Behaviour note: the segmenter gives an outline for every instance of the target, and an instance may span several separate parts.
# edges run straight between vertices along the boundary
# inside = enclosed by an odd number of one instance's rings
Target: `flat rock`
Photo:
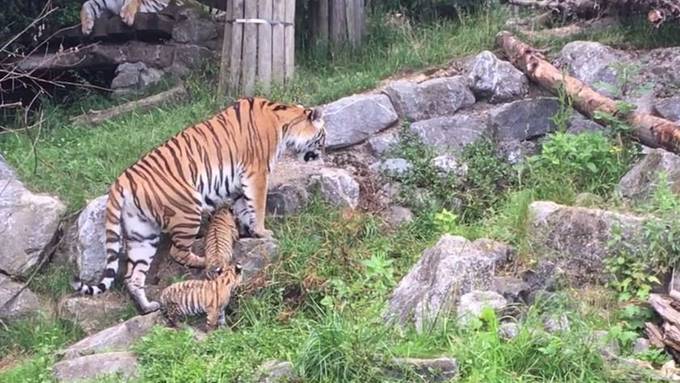
[[[398,132],[396,130],[392,130],[370,138],[368,141],[368,145],[370,150],[372,154],[379,157],[385,154],[389,150],[397,146],[400,140]]]
[[[498,103],[510,101],[514,99],[522,98],[528,93],[528,81],[527,77],[510,63],[505,61],[500,60],[492,53],[488,51],[483,51],[476,56],[470,65],[467,77],[474,95],[478,98],[488,98],[491,103]]]
[[[407,275],[401,280],[391,296],[385,317],[388,322],[403,324],[410,321],[415,321],[416,327],[419,331],[438,317],[454,310],[460,296],[474,290],[486,290],[491,287],[495,266],[512,250],[507,246],[497,242],[484,239],[471,242],[460,236],[443,235],[435,245],[424,251],[422,256]]]
[[[349,172],[343,169],[335,168],[324,168],[317,174],[311,175],[309,185],[312,190],[318,190],[324,200],[330,204],[341,208],[346,207],[354,209],[358,206],[360,188],[358,183]]]
[[[675,96],[658,100],[657,100],[654,106],[654,110],[662,117],[671,121],[680,122],[680,96]]]
[[[425,359],[415,358],[396,358],[392,360],[392,367],[389,375],[402,378],[409,377],[408,373],[415,373],[421,382],[448,382],[457,377],[459,369],[457,359],[446,357],[440,357],[438,358]],[[413,381],[409,379],[408,381]]]
[[[163,318],[161,313],[158,311],[148,314],[134,317],[124,322],[87,337],[59,352],[65,360],[73,359],[82,356],[89,355],[106,351],[126,351],[140,338],[145,335],[157,324],[163,323]]]
[[[78,324],[89,336],[101,330],[117,323],[121,317],[127,313],[129,309],[128,301],[120,294],[112,292],[104,295],[95,297],[87,296],[79,296],[67,297],[61,300],[58,305],[59,317]]]
[[[264,383],[291,382],[295,380],[296,376],[293,364],[287,361],[272,360],[264,363],[258,368],[259,375],[256,381],[259,383]]]
[[[398,178],[406,176],[413,168],[412,164],[408,160],[401,158],[390,158],[381,161],[371,166],[371,169],[377,172],[382,173],[388,176]]]
[[[17,319],[40,310],[41,306],[38,297],[21,283],[14,282],[7,276],[0,274],[0,319],[7,320]]]
[[[437,117],[453,115],[458,110],[472,105],[475,101],[474,95],[467,86],[466,79],[461,76],[435,78],[419,83],[401,80],[390,83],[383,91],[388,95],[400,117],[413,121],[418,121]]]
[[[457,311],[458,317],[458,321],[463,324],[469,323],[472,320],[480,317],[484,309],[488,308],[500,313],[507,306],[507,300],[500,294],[494,291],[486,291],[474,290],[461,296]]]
[[[559,110],[559,104],[557,98],[545,97],[540,98],[521,100],[501,105],[494,108],[490,111],[490,123],[496,138],[500,141],[505,141],[514,140],[523,141],[542,136],[556,129],[556,125],[553,123],[552,118]]]
[[[66,210],[65,205],[55,197],[44,194],[35,194],[28,190],[19,180],[14,177],[14,173],[9,166],[1,162],[4,170],[0,172],[5,178],[0,178],[2,189],[0,196],[0,242],[4,243],[0,250],[0,271],[10,275],[26,277],[31,268],[38,263],[44,248],[52,242],[59,227],[62,216]]]
[[[673,192],[680,193],[680,156],[661,149],[652,149],[647,155],[624,175],[617,186],[617,192],[622,196],[633,200],[640,201],[648,199],[657,187],[660,180],[659,178],[662,173],[666,175],[666,181]]]
[[[138,362],[136,356],[130,352],[108,352],[110,353],[95,354],[62,361],[55,364],[52,369],[53,375],[57,382],[68,382],[87,381],[111,375],[116,374],[120,382],[130,381],[134,379],[138,376]]]
[[[541,201],[535,201],[529,207],[530,220],[529,225],[529,239],[538,251],[543,250],[555,260],[573,282],[606,282],[606,275],[604,261],[612,252],[610,243],[616,231],[621,231],[622,245],[629,246],[640,246],[642,228],[647,219],[641,217],[604,210],[559,205],[553,202]]]
[[[241,262],[243,273],[243,283],[247,282],[250,278],[271,264],[279,259],[279,248],[278,241],[272,238],[240,238],[235,245],[234,250],[234,259]]]
[[[617,70],[616,65],[627,60],[627,56],[624,52],[613,49],[600,43],[587,41],[575,41],[567,44],[562,48],[558,60],[562,67],[566,69],[568,73],[581,80],[595,89],[609,96],[613,96],[608,87],[604,86],[599,83],[604,83],[614,87],[617,83]]]
[[[460,153],[464,147],[477,141],[485,137],[491,137],[488,121],[484,115],[480,115],[462,112],[452,116],[440,117],[416,122],[411,124],[409,129],[418,136],[425,145],[432,146],[437,153],[444,154],[448,152]]]
[[[398,121],[398,116],[388,97],[381,94],[371,94],[367,95],[358,95],[347,97],[326,105],[323,109],[326,132],[326,148],[332,150],[357,144],[367,139],[373,135],[389,127]]]

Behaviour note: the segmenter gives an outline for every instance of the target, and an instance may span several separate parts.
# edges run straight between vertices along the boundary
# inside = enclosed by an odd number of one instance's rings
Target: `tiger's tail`
[[[95,295],[100,294],[106,291],[112,286],[118,271],[119,260],[121,256],[121,251],[123,246],[122,225],[122,208],[124,200],[123,189],[120,184],[116,181],[109,192],[106,210],[106,221],[105,225],[106,233],[106,244],[107,264],[100,283],[96,285],[88,285],[77,279],[72,283],[73,288],[80,293],[88,295]]]

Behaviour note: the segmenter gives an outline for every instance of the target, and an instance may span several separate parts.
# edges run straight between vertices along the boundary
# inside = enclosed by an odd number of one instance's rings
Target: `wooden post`
[[[283,84],[285,76],[285,71],[284,67],[285,63],[284,51],[285,41],[285,32],[283,24],[279,23],[275,23],[272,28],[273,37],[272,48],[272,81],[279,84]],[[285,20],[285,0],[273,0],[273,21],[281,21]]]
[[[240,76],[242,64],[243,30],[243,24],[239,23],[233,22],[231,50],[230,67],[230,91],[233,95],[239,93],[240,89]],[[244,14],[244,0],[232,0],[233,4],[233,11],[234,9],[232,20],[243,18]]]
[[[318,40],[327,41],[329,37],[329,17],[328,19],[329,11],[329,0],[319,0],[319,11],[317,21],[318,19]]]
[[[228,21],[233,18],[233,2],[229,0],[223,0],[227,3],[225,6],[226,10],[226,14],[220,61],[220,67],[217,91],[218,98],[224,97],[226,93],[228,82],[229,84],[229,71],[231,51],[231,44],[232,24]]]
[[[313,37],[313,41],[317,43],[330,40],[331,44],[338,45],[349,43],[355,47],[359,45],[365,32],[365,8],[366,4],[365,0],[319,0],[318,6],[313,15],[314,20]]]
[[[286,0],[285,13],[285,17],[283,21],[285,22],[284,31],[285,32],[284,39],[284,57],[285,67],[284,78],[286,82],[292,79],[294,73],[295,35],[294,22],[295,24],[295,0]]]
[[[244,36],[243,35],[242,70],[242,90],[243,94],[250,96],[254,95],[257,64],[257,24],[249,22],[244,24],[243,30]],[[244,17],[247,20],[257,18],[257,0],[245,0]]]
[[[329,33],[331,42],[336,45],[340,45],[346,38],[346,20],[345,16],[346,12],[345,7],[345,0],[331,0],[329,23]]]
[[[257,74],[258,84],[265,92],[269,92],[271,87],[272,71],[272,27],[270,23],[258,24],[258,44],[257,57],[258,61],[257,70]],[[266,20],[272,20],[272,0],[258,0],[258,18]]]

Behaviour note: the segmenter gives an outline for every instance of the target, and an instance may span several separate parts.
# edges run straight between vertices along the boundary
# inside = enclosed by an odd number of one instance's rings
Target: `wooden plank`
[[[243,24],[239,23],[233,23],[232,32],[232,37],[230,59],[230,92],[235,95],[240,92],[240,85],[242,62],[243,34]],[[244,13],[244,0],[231,0],[233,3],[233,19],[243,18]]]
[[[345,8],[345,0],[330,0],[330,14],[329,29],[330,39],[332,43],[338,45],[345,41],[346,37]]]
[[[654,324],[650,322],[645,322],[645,332],[649,340],[651,345],[658,348],[664,348],[663,335],[662,330]]]
[[[245,96],[253,96],[255,89],[255,84],[257,64],[257,24],[253,23],[245,23],[244,28],[244,35],[243,39],[244,43],[243,47],[242,78],[242,91]],[[257,1],[253,0],[245,0],[245,10],[244,14],[246,19],[253,19],[257,18]]]
[[[283,84],[285,73],[285,60],[284,53],[285,33],[283,24],[277,23],[272,26],[272,81],[278,84]],[[273,0],[273,21],[283,22],[285,18],[285,0]]]
[[[666,321],[670,323],[675,326],[680,326],[680,313],[671,306],[672,299],[663,296],[658,294],[650,294],[648,301],[649,303],[660,316]]]
[[[230,22],[233,18],[233,2],[228,0],[224,0],[226,3],[226,14],[223,37],[220,61],[220,68],[218,80],[218,86],[217,91],[218,97],[224,97],[226,94],[227,86],[229,82],[230,60],[231,52],[231,38],[233,26]]]
[[[319,15],[318,20],[319,26],[318,35],[318,39],[322,41],[327,42],[329,35],[329,19],[330,15],[329,6],[329,0],[319,0]]]
[[[258,25],[257,70],[257,77],[256,81],[257,85],[261,87],[264,92],[269,92],[271,88],[272,66],[272,28],[271,24],[260,24]],[[266,20],[272,21],[272,0],[258,0],[258,18]]]
[[[284,39],[284,53],[285,69],[284,76],[286,82],[293,78],[295,67],[294,59],[295,51],[295,6],[296,0],[286,0],[285,19],[286,25],[284,31],[285,32]]]
[[[365,34],[365,17],[366,7],[365,0],[356,0],[357,4],[355,7],[355,28],[357,32],[357,43],[360,43],[363,38]]]
[[[353,45],[351,46],[355,46],[357,39],[357,35],[355,23],[355,6],[356,0],[345,0],[345,14],[347,34],[347,40]]]

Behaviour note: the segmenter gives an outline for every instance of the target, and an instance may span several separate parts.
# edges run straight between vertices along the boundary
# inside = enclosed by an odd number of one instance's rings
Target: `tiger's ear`
[[[315,121],[319,121],[321,120],[323,116],[323,112],[322,109],[317,107],[317,108],[310,109],[308,113],[310,120]]]

